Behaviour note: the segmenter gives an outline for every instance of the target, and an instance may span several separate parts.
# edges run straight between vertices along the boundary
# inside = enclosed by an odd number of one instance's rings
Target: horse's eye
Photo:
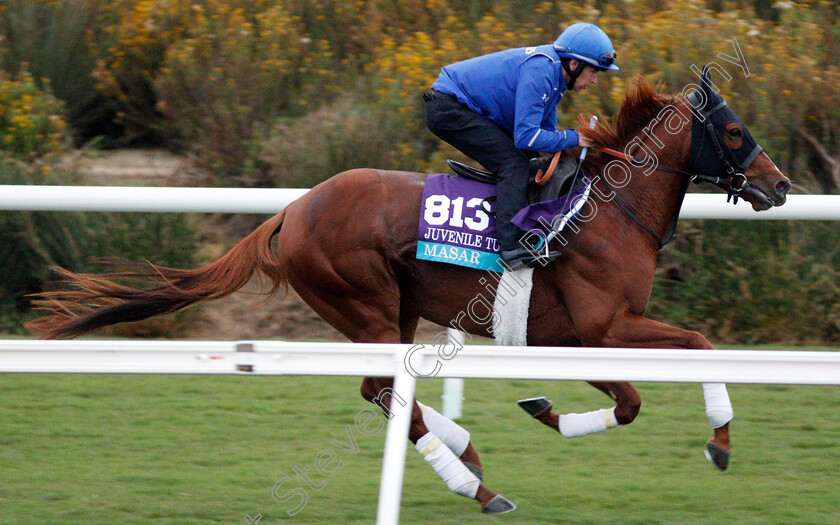
[[[737,138],[742,136],[742,131],[738,128],[735,128],[728,130],[728,134],[733,138]]]

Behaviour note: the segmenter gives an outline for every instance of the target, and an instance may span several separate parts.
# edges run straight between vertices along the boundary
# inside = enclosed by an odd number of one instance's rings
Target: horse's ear
[[[705,94],[706,105],[708,106],[712,101],[716,99],[717,94],[713,86],[710,76],[710,71],[708,67],[704,65],[701,76],[701,80],[702,88]]]

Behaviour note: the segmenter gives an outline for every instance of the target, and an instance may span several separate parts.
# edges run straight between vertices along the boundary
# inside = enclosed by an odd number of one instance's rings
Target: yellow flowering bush
[[[95,64],[93,79],[131,138],[157,139],[175,136],[222,174],[249,177],[260,171],[257,141],[272,128],[272,120],[298,118],[334,101],[336,96],[349,91],[357,103],[391,120],[394,147],[410,166],[426,167],[442,145],[425,131],[420,94],[431,85],[442,65],[509,47],[550,43],[569,23],[596,22],[610,34],[617,48],[620,71],[600,75],[598,86],[581,93],[570,93],[557,110],[559,127],[574,126],[576,113],[595,113],[607,120],[617,112],[627,81],[639,72],[654,83],[661,80],[665,92],[678,92],[698,78],[690,66],[718,62],[733,78],[718,81],[723,93],[767,148],[782,152],[775,157],[783,169],[794,168],[814,147],[801,130],[826,145],[837,132],[818,128],[833,119],[831,105],[817,102],[835,96],[838,67],[833,59],[840,50],[840,24],[836,6],[826,0],[789,0],[762,7],[755,0],[562,0],[477,2],[461,0],[119,0],[96,3],[98,13],[85,34]],[[733,56],[736,40],[746,60],[750,75],[720,57],[721,52]]]
[[[112,127],[113,114],[109,109],[107,101],[97,93],[90,72],[92,64],[86,45],[86,33],[97,25],[99,8],[107,0],[29,0],[24,2],[0,1],[0,68],[14,75],[24,66],[37,81],[40,87],[43,78],[49,78],[49,88],[53,95],[64,102],[64,116],[68,128],[78,142],[84,142],[105,128]],[[98,131],[91,133],[86,132],[98,127]]]
[[[88,32],[88,45],[95,61],[95,66],[92,74],[98,90],[107,97],[116,108],[118,123],[124,127],[126,135],[136,140],[156,140],[160,138],[158,133],[162,124],[160,115],[157,111],[153,84],[169,47],[183,37],[195,17],[193,2],[186,0],[116,0],[104,5],[100,14],[100,23]]]
[[[331,96],[337,87],[336,76],[330,65],[331,52],[322,41],[314,41],[303,35],[299,18],[280,6],[272,6],[260,11],[231,6],[223,2],[208,2],[206,7],[195,7],[193,21],[181,40],[169,47],[154,86],[158,97],[158,110],[167,116],[182,142],[190,145],[204,162],[226,176],[237,176],[241,183],[254,176],[255,167],[248,164],[254,154],[249,142],[264,131],[273,119],[283,115],[298,114]]]
[[[122,0],[112,5],[103,28],[91,37],[91,45],[96,48],[99,57],[94,75],[100,89],[119,106],[121,123],[132,133],[170,140],[174,138],[197,154],[199,159],[222,176],[236,176],[240,182],[247,182],[254,174],[254,147],[248,143],[265,130],[273,118],[301,114],[328,100],[341,89],[334,50],[327,40],[312,38],[304,29],[301,15],[295,13],[299,3],[275,1],[172,0]]]
[[[67,142],[65,123],[62,117],[63,104],[50,93],[48,82],[42,91],[27,70],[23,69],[16,78],[0,71],[0,150],[12,156],[23,159],[31,159],[61,149]]]
[[[422,135],[424,131],[420,94],[429,87],[442,66],[456,61],[510,47],[551,43],[564,28],[575,22],[595,22],[607,31],[617,48],[620,71],[599,75],[599,84],[585,92],[570,92],[558,108],[558,127],[575,127],[577,113],[596,114],[608,120],[617,113],[628,80],[639,72],[651,83],[661,83],[666,93],[680,93],[688,84],[699,84],[698,71],[713,61],[727,71],[728,79],[716,74],[712,78],[764,146],[773,151],[781,169],[788,169],[811,148],[796,129],[810,123],[840,122],[831,112],[836,105],[819,103],[837,94],[835,81],[840,71],[830,57],[840,50],[833,32],[840,35],[840,27],[829,27],[816,8],[830,9],[823,0],[804,0],[778,3],[776,21],[756,17],[751,2],[739,0],[712,2],[688,0],[585,2],[544,1],[524,6],[511,2],[496,2],[471,23],[466,25],[453,7],[459,3],[450,0],[435,24],[422,27],[398,39],[390,32],[382,41],[366,71],[378,107],[392,108],[395,119],[402,119],[406,127]],[[421,167],[436,155],[435,150],[449,148],[434,139],[416,147],[417,137],[407,137],[394,147],[415,158],[410,161]],[[840,133],[840,129],[816,133],[825,144]],[[740,51],[746,64],[746,71],[721,56],[736,58]]]

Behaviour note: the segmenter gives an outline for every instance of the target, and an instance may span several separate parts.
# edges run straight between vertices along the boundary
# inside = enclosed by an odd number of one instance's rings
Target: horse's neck
[[[630,180],[620,188],[614,188],[616,195],[637,217],[643,223],[660,237],[664,237],[682,199],[684,176],[632,165],[624,161],[619,161],[630,167]],[[688,162],[690,147],[691,120],[675,133],[667,132],[662,125],[639,130],[632,142],[634,146],[626,152],[640,159],[652,160],[659,166],[680,169],[684,169]],[[622,173],[622,170],[608,168],[608,172],[601,171],[602,175],[612,184],[615,180],[615,174]]]

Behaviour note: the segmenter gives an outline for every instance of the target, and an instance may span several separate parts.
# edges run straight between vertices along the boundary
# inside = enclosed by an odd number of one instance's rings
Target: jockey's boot
[[[497,185],[497,196],[496,219],[497,236],[501,246],[501,258],[510,270],[517,270],[527,266],[544,265],[557,259],[561,255],[559,251],[548,252],[547,256],[527,241],[526,233],[510,222],[514,215],[521,209],[528,205],[527,196],[527,179],[530,169],[527,159],[523,156],[524,162],[515,162],[499,170],[500,179]]]

